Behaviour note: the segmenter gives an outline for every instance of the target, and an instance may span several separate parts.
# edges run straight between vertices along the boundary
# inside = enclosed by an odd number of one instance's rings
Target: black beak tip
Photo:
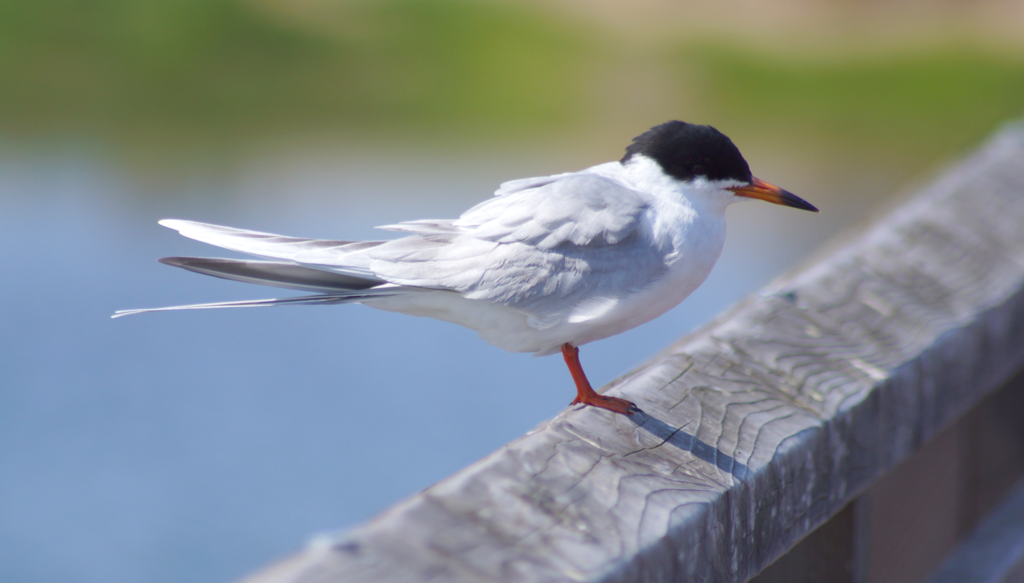
[[[788,206],[798,209],[817,213],[821,213],[818,208],[788,191],[785,191],[784,198]]]

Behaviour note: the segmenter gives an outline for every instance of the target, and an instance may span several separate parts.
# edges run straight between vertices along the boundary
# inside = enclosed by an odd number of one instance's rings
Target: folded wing
[[[577,173],[545,181],[535,178],[532,187],[515,189],[477,205],[453,221],[419,221],[386,227],[416,234],[366,250],[372,272],[386,281],[402,285],[459,291],[465,298],[489,301],[526,311],[538,327],[545,327],[583,312],[597,315],[623,297],[646,286],[666,269],[663,257],[647,243],[643,221],[647,203],[640,194],[611,179],[595,174]]]

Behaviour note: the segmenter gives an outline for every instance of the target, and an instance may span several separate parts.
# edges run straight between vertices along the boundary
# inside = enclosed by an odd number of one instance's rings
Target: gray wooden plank
[[[568,410],[542,427],[335,540],[318,544],[246,581],[251,583],[387,581],[746,581],[840,509],[881,474],[920,447],[986,393],[1010,377],[1024,362],[1024,126],[1016,125],[998,134],[992,141],[851,242],[784,277],[610,386],[609,393],[634,400],[646,413],[629,417],[591,408]]]
[[[929,583],[1018,583],[1024,580],[1024,486],[1021,486],[983,522],[978,528],[944,563]]]

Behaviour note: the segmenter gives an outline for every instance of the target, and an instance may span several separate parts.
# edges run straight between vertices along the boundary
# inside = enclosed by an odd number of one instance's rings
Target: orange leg
[[[630,401],[618,398],[602,396],[593,390],[581,366],[579,359],[579,348],[568,343],[564,343],[561,348],[563,356],[577,387],[578,395],[571,405],[581,404],[593,406],[629,415],[640,410]]]

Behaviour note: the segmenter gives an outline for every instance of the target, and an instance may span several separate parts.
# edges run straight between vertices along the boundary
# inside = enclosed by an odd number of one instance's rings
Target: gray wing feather
[[[466,234],[478,239],[502,243],[520,242],[544,249],[550,249],[566,242],[584,246],[596,244],[616,244],[627,236],[636,227],[638,215],[647,207],[646,201],[636,192],[615,181],[597,174],[573,173],[560,175],[517,180],[504,183],[495,197],[467,210],[458,220],[418,220],[377,227],[386,230],[404,232],[420,235],[427,241],[450,243],[459,235]],[[395,241],[387,242],[393,250]]]
[[[426,236],[431,235],[446,235],[455,234],[465,231],[460,227],[456,226],[454,220],[447,220],[429,219],[423,220],[411,221],[376,227],[379,229],[391,231],[412,233]]]
[[[314,269],[291,263],[250,260],[241,260],[217,258],[171,257],[160,259],[162,263],[202,274],[236,281],[304,291],[329,292],[360,290],[386,283],[377,278],[367,278]]]
[[[646,286],[665,270],[664,254],[650,247],[639,227],[647,204],[640,194],[605,177],[592,174],[573,174],[488,200],[463,214],[448,231],[432,230],[429,235],[415,235],[389,242],[367,251],[371,270],[386,280],[398,284],[458,291],[466,297],[507,305],[530,313],[542,327],[584,304],[618,299]]]
[[[630,234],[637,224],[637,217],[647,206],[646,202],[638,193],[608,178],[594,174],[575,174],[534,188],[491,199],[467,211],[453,224],[467,229],[476,238],[504,243],[521,242],[543,249],[550,249],[567,242],[582,246],[617,243]]]
[[[493,196],[502,196],[546,185],[561,179],[577,174],[571,172],[554,175],[517,179],[501,183]]]

